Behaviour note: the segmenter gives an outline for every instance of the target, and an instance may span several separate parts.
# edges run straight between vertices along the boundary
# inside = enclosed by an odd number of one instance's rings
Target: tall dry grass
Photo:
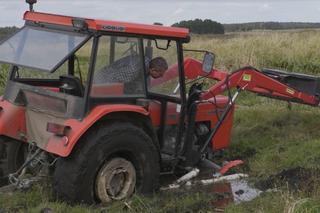
[[[186,48],[205,49],[213,52],[217,55],[216,66],[219,68],[230,70],[237,69],[243,66],[250,65],[259,68],[267,67],[312,74],[320,73],[320,30],[304,30],[302,31],[282,31],[278,32],[272,31],[261,31],[246,33],[229,34],[222,36],[201,36],[193,35],[190,44],[185,45]]]

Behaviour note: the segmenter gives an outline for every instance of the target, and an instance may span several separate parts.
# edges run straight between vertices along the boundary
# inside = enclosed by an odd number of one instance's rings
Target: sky
[[[108,0],[38,0],[38,2],[34,7],[36,11],[75,16],[101,19],[123,21],[151,24],[155,22],[159,22],[165,25],[171,25],[182,20],[189,20],[197,18],[206,19],[211,19],[223,23],[238,23],[268,21],[293,22],[320,22],[320,0],[118,0],[114,1]],[[28,6],[24,0],[0,0],[0,26],[16,26],[21,27],[24,23],[22,19],[24,11],[28,10]]]

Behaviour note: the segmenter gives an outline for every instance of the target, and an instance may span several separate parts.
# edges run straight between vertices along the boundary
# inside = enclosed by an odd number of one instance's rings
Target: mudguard
[[[81,121],[74,119],[69,119],[65,120],[64,125],[70,127],[71,129],[66,136],[62,136],[53,135],[50,137],[45,150],[51,153],[53,153],[63,157],[67,157],[72,151],[74,147],[84,133],[94,124],[100,119],[105,116],[111,113],[116,112],[133,112],[138,113],[145,116],[149,116],[149,112],[142,107],[138,106],[122,104],[115,104],[113,105],[101,105],[96,107]]]

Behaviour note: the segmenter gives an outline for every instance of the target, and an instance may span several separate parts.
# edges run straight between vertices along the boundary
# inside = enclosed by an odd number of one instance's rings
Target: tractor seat
[[[64,75],[60,76],[60,85],[59,90],[60,92],[76,96],[78,96],[82,97],[84,93],[84,88],[78,77],[71,75]]]

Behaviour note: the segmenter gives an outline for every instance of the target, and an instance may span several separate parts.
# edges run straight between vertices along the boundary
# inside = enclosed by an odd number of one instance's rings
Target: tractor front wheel
[[[54,189],[58,198],[69,201],[82,202],[90,204],[95,203],[107,203],[116,200],[121,200],[129,197],[134,193],[151,193],[158,188],[159,180],[159,152],[149,136],[141,128],[130,123],[122,122],[114,122],[110,124],[101,124],[97,127],[90,130],[78,143],[70,156],[66,158],[61,158],[57,161],[54,176]]]

